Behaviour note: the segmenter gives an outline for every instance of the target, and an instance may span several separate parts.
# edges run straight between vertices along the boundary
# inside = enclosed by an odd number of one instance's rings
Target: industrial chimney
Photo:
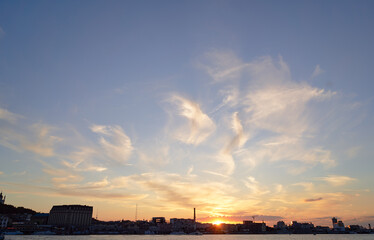
[[[194,208],[194,222],[196,222],[196,208]]]

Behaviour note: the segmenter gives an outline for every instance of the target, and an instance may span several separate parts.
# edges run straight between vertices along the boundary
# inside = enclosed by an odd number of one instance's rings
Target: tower
[[[4,194],[4,197],[1,191],[0,196],[0,204],[5,204],[5,201],[6,197]]]
[[[196,221],[196,208],[194,208],[194,217],[193,222],[194,220],[193,224],[194,230],[195,232],[197,228]]]
[[[194,222],[196,222],[196,208],[194,208]]]

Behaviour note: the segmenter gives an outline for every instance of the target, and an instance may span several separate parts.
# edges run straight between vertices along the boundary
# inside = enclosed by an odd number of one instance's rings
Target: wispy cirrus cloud
[[[247,62],[242,61],[233,52],[224,52],[214,51],[204,56],[204,60],[200,64],[213,79],[216,84],[227,85],[223,87],[231,91],[221,91],[223,98],[222,102],[214,111],[220,110],[229,103],[235,103],[235,114],[243,119],[241,123],[242,128],[246,128],[257,141],[248,146],[244,146],[246,141],[243,141],[243,148],[237,150],[232,157],[240,159],[253,167],[264,161],[283,162],[298,161],[305,165],[295,168],[287,168],[292,172],[298,174],[319,163],[329,167],[334,166],[336,163],[330,150],[326,149],[322,146],[312,144],[314,135],[318,131],[320,126],[313,120],[314,114],[312,106],[316,106],[333,98],[337,93],[312,86],[308,83],[293,80],[288,66],[280,56],[277,61],[268,56],[259,58],[253,61]],[[220,116],[229,114],[230,109],[226,108]],[[238,136],[232,143],[239,139]]]
[[[220,89],[219,94],[224,97],[223,98],[221,102],[211,113],[214,113],[218,111],[225,106],[232,107],[236,106],[239,102],[240,93],[238,87],[234,86],[231,86],[221,90]]]
[[[0,144],[15,151],[22,152],[29,151],[44,157],[50,157],[55,155],[55,146],[57,143],[62,141],[62,138],[51,133],[56,129],[48,124],[40,123],[25,126],[17,124],[13,126],[5,126],[0,128]]]
[[[320,177],[316,179],[319,180],[320,180],[328,183],[334,186],[341,186],[352,182],[357,181],[357,179],[350,177],[346,176],[334,175],[329,175],[326,177]]]
[[[292,186],[299,186],[303,188],[304,188],[305,191],[312,191],[314,188],[314,184],[311,182],[300,182],[292,184]]]
[[[105,152],[107,156],[116,161],[120,163],[125,164],[128,160],[133,150],[133,147],[130,139],[125,133],[121,127],[117,125],[113,126],[97,125],[92,125],[91,130],[95,133],[101,135],[99,142],[101,146]]]
[[[65,160],[62,160],[62,165],[63,165],[75,171],[80,171],[84,172],[86,171],[101,172],[107,170],[107,166],[106,168],[102,163],[98,164],[94,164],[94,159],[100,156],[100,152],[95,149],[91,147],[79,147],[79,149],[78,150],[71,153],[67,156]]]
[[[253,194],[257,196],[262,195],[269,193],[269,191],[264,189],[260,184],[254,177],[250,176],[245,180],[243,181],[245,186],[249,189],[250,189]]]
[[[220,51],[216,50],[209,52],[205,53],[201,59],[199,60],[198,65],[208,73],[212,78],[216,82],[220,82],[230,80],[235,80],[241,77],[241,71],[248,65],[244,63],[239,59],[238,59],[235,53],[231,51]]]
[[[230,153],[234,150],[243,146],[246,142],[248,138],[248,136],[244,133],[243,126],[239,118],[238,113],[239,112],[235,112],[232,116],[232,128],[235,134],[235,135],[230,141],[227,146],[223,149],[223,152],[226,154]]]
[[[305,83],[300,84],[292,83],[284,83],[286,84],[266,86],[247,94],[245,103],[247,107],[246,111],[249,112],[249,123],[257,126],[258,128],[272,131],[276,133],[287,133],[287,135],[299,136],[310,129],[310,123],[306,117],[307,103],[313,100],[319,100],[319,101],[330,98],[335,94],[332,92],[326,92],[322,89],[313,88]]]
[[[230,175],[234,172],[236,164],[233,155],[233,151],[239,149],[244,145],[248,138],[247,134],[244,133],[243,127],[238,115],[238,112],[234,112],[232,116],[231,125],[232,130],[235,134],[221,150],[219,154],[218,154],[216,158],[218,162],[222,163],[223,165],[221,172],[225,175]]]
[[[129,191],[125,190],[124,185],[120,185],[115,181],[110,181],[107,176],[102,179],[94,181],[87,182],[84,176],[80,173],[75,171],[71,171],[71,169],[55,168],[49,164],[43,163],[45,167],[43,171],[51,177],[51,182],[53,186],[53,192],[59,195],[79,197],[89,197],[101,199],[113,200],[118,200],[122,201],[127,200],[131,201],[134,200],[139,200],[144,198],[148,195],[145,194],[129,193]]]
[[[172,173],[163,173],[145,173],[138,175],[134,175],[125,179],[128,181],[137,184],[139,187],[149,191],[164,203],[162,208],[170,210],[178,208],[190,208],[197,207],[204,212],[212,212],[217,208],[225,208],[229,209],[235,201],[235,198],[229,194],[234,190],[227,185],[228,184],[209,181],[200,181],[195,179],[193,175],[183,175]]]
[[[35,139],[31,140],[25,140],[22,144],[25,149],[46,157],[52,156],[55,155],[54,151],[54,147],[55,143],[59,142],[63,139],[62,138],[55,136],[51,135],[51,132],[54,128],[50,126],[45,124],[37,123],[38,124],[33,124],[31,127],[31,131],[34,133]]]
[[[187,144],[198,145],[206,140],[215,130],[216,126],[212,119],[205,113],[201,109],[200,105],[197,103],[185,98],[175,94],[168,100],[173,104],[177,105],[178,115],[184,117],[188,122],[188,126],[179,127],[174,134],[174,137],[178,140]]]
[[[0,119],[7,121],[14,124],[17,120],[17,119],[22,118],[24,117],[22,116],[11,112],[6,109],[2,108],[0,108]],[[0,29],[0,37],[1,35],[1,27]]]
[[[58,169],[53,167],[49,164],[43,163],[46,167],[42,170],[51,177],[51,180],[54,185],[59,188],[59,187],[64,186],[68,183],[72,183],[76,184],[82,181],[83,181],[84,177],[76,173],[69,171],[65,169]]]

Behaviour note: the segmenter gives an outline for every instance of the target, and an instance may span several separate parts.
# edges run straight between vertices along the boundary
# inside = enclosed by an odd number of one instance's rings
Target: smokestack
[[[196,222],[196,208],[194,208],[194,222]]]

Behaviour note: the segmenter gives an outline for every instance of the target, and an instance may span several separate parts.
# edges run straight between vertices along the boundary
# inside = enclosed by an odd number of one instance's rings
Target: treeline
[[[22,207],[16,207],[12,205],[5,204],[1,204],[0,207],[0,214],[22,214],[26,213],[27,214],[32,214],[32,215],[36,214],[36,210],[35,212],[34,210]]]

